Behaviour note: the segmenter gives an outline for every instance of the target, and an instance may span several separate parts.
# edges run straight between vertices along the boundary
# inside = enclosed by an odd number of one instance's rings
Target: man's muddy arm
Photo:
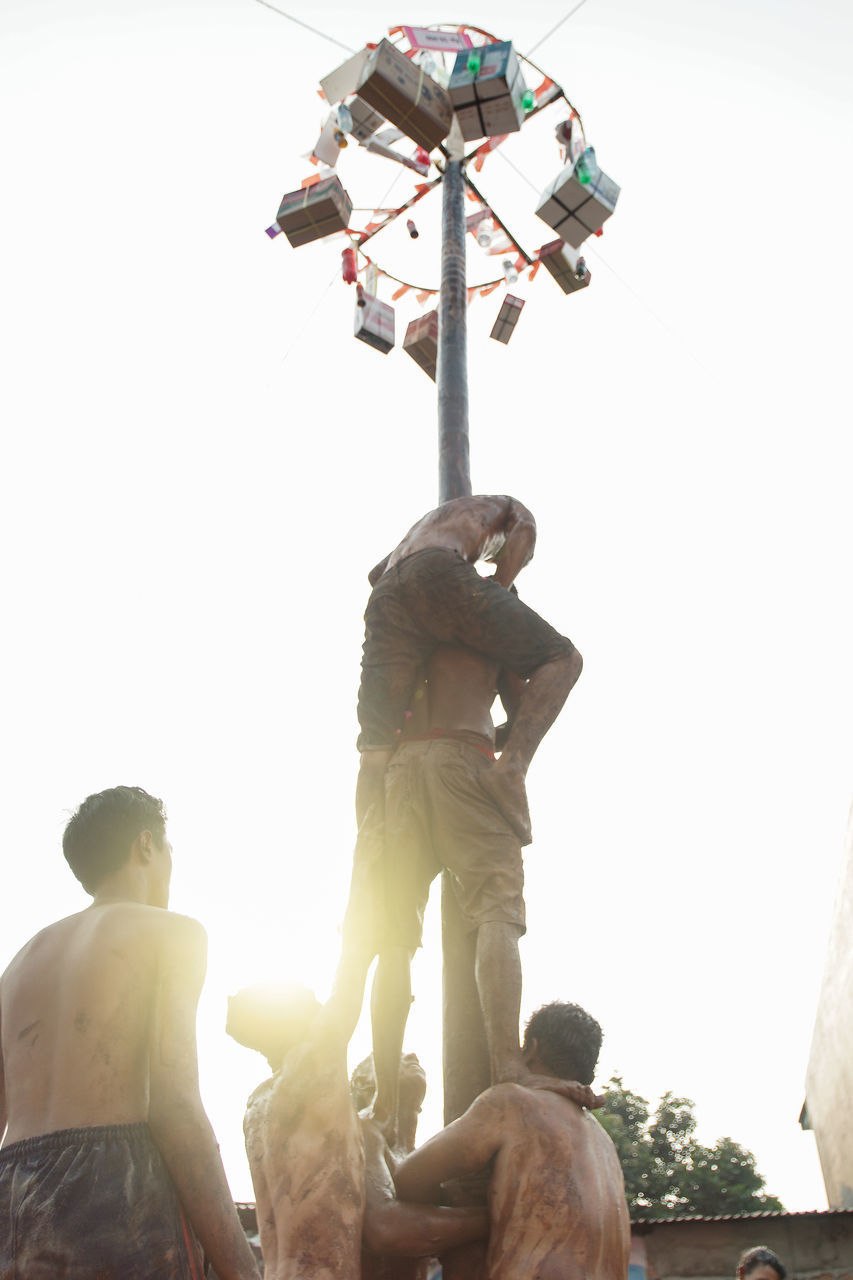
[[[398,1197],[403,1200],[431,1204],[439,1202],[441,1184],[483,1169],[502,1143],[500,1104],[497,1100],[507,1086],[500,1086],[480,1096],[464,1114],[400,1162],[395,1173],[395,1181]]]
[[[369,1192],[364,1224],[364,1241],[369,1249],[377,1254],[395,1257],[430,1257],[483,1238],[488,1234],[489,1216],[486,1208],[457,1208],[411,1203],[399,1200],[384,1200],[372,1207]]]
[[[206,937],[200,924],[185,917],[164,915],[164,933],[159,960],[160,969],[150,1057],[149,1127],[171,1175],[183,1207],[205,1251],[221,1280],[259,1280],[259,1273],[232,1201],[213,1131],[204,1110],[199,1093],[195,1025],[197,1007],[206,969]]]
[[[488,1211],[484,1208],[454,1208],[410,1203],[396,1199],[392,1174],[394,1163],[380,1128],[375,1121],[363,1118],[361,1122],[366,1160],[366,1202],[363,1234],[365,1245],[375,1254],[394,1257],[429,1257],[485,1237],[488,1232]]]
[[[536,539],[536,524],[531,512],[515,499],[510,499],[511,503],[504,528],[505,542],[499,553],[495,557],[497,568],[494,576],[497,583],[506,588],[510,586],[519,572],[532,560]]]

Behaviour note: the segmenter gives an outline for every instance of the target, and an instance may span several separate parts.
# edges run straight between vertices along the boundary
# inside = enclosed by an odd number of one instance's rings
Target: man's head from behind
[[[542,1007],[534,1013],[526,1025],[523,1052],[528,1061],[536,1057],[547,1074],[589,1085],[593,1079],[602,1041],[602,1031],[598,1022],[576,1004],[553,1002]]]
[[[278,1070],[290,1050],[308,1039],[311,1028],[321,1007],[312,992],[305,987],[282,984],[256,984],[242,989],[228,1000],[226,1032],[239,1043],[261,1053],[267,1060],[273,1071]]]
[[[166,812],[162,801],[138,787],[119,786],[88,796],[69,821],[63,835],[63,853],[72,871],[88,893],[94,896],[107,878],[124,869],[136,857],[150,882],[149,904],[166,907],[168,903],[171,857],[165,834]]]
[[[784,1280],[787,1274],[786,1269],[775,1253],[765,1246],[756,1246],[745,1251],[741,1256],[737,1265],[736,1274],[739,1280]]]

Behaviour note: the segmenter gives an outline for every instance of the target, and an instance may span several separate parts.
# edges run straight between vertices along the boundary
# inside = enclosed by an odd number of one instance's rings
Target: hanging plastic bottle
[[[576,163],[575,171],[578,179],[581,184],[586,185],[590,183],[594,171],[597,167],[594,148],[588,146],[578,159]]]
[[[365,292],[363,287],[359,282],[356,286],[357,292],[357,306],[362,308],[366,306]]]
[[[355,283],[357,279],[357,260],[356,249],[349,247],[342,250],[342,277],[345,283],[350,284]]]
[[[484,249],[488,248],[492,241],[492,232],[490,228],[487,224],[487,220],[483,220],[478,227],[476,237],[478,246]]]
[[[436,69],[436,63],[434,58],[429,51],[422,51],[419,60],[420,65],[426,75],[432,77]]]
[[[406,225],[410,238],[417,239],[419,235],[419,231],[413,219],[408,219]]]
[[[417,147],[413,158],[420,164],[429,166],[430,162],[429,153],[422,147]]]
[[[511,259],[505,259],[502,263],[502,267],[507,285],[513,285],[518,279],[518,274]]]
[[[535,95],[533,91],[529,89],[526,89],[522,97],[521,104],[525,113],[529,113],[535,107]]]
[[[473,49],[469,52],[466,65],[468,73],[476,78],[480,71],[482,60],[482,51],[479,49]]]
[[[346,133],[350,133],[353,128],[353,121],[350,109],[343,103],[337,106],[336,112],[338,124],[341,130]]]

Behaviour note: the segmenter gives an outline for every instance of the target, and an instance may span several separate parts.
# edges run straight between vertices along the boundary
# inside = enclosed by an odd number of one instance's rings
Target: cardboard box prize
[[[392,306],[365,292],[362,295],[364,306],[356,305],[354,331],[355,337],[386,354],[393,348],[395,341],[395,312]]]
[[[453,112],[448,93],[387,40],[383,39],[371,53],[363,69],[360,81],[356,88],[358,96],[425,150],[431,151],[446,137],[452,124]]]
[[[315,183],[309,187],[284,195],[276,219],[277,224],[285,234],[292,246],[297,247],[340,231],[347,229],[352,209],[351,202],[339,179],[335,176]]]
[[[506,293],[489,337],[505,344],[509,341],[520,315],[521,310],[525,304],[525,299]]]
[[[537,252],[538,259],[554,278],[565,295],[587,287],[590,283],[591,275],[582,257],[573,249],[565,244],[560,238],[541,247]]]
[[[409,323],[403,343],[403,348],[427,374],[432,380],[436,381],[438,329],[438,311],[434,309]]]
[[[352,127],[349,131],[350,135],[358,142],[364,142],[385,125],[385,119],[359,97],[355,95],[345,100],[344,104],[349,111],[352,121]]]
[[[613,214],[621,188],[601,170],[596,161],[594,150],[588,147],[574,162],[568,164],[544,192],[536,209],[537,215],[557,232],[562,239],[574,248],[578,248],[588,236],[601,228],[605,220]]]
[[[448,91],[465,141],[471,141],[486,136],[494,136],[520,130],[525,114],[522,101],[526,88],[520,64],[510,42],[495,42],[471,51],[481,57],[479,69],[476,74],[468,69],[469,52],[458,53],[450,79]]]

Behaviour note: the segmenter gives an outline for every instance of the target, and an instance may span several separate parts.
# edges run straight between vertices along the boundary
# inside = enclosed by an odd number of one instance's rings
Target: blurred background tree
[[[692,1101],[666,1091],[653,1115],[647,1100],[625,1088],[621,1077],[613,1076],[607,1085],[605,1106],[595,1114],[615,1144],[622,1165],[630,1214],[633,1219],[681,1216],[688,1213],[706,1216],[784,1209],[779,1199],[764,1192],[765,1180],[757,1169],[754,1155],[729,1137],[720,1138],[712,1147],[705,1147],[695,1139],[696,1120]]]

